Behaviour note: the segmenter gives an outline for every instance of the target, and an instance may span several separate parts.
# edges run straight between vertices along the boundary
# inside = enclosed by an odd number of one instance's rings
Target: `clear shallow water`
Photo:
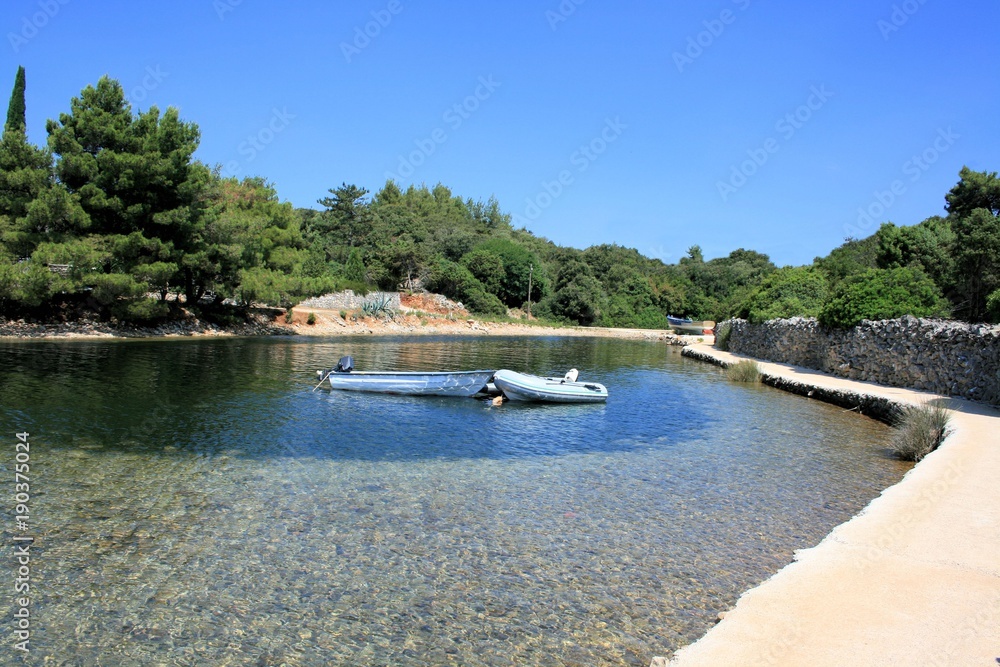
[[[790,561],[793,550],[813,545],[907,470],[884,453],[888,428],[852,413],[766,388],[732,384],[716,368],[681,358],[677,349],[656,343],[598,339],[340,338],[312,340],[254,339],[0,344],[0,421],[9,441],[18,430],[32,433],[32,662],[56,665],[440,665],[645,665],[699,637],[740,594]],[[582,377],[610,387],[606,406],[492,406],[481,400],[394,397],[312,390],[316,369],[329,367],[343,354],[353,354],[357,368],[410,370],[506,367],[545,374],[579,368]],[[10,572],[13,502],[7,503],[2,562]],[[11,619],[13,595],[0,596],[0,609]],[[12,481],[13,446],[0,465]],[[0,650],[10,656],[12,639],[5,630]]]

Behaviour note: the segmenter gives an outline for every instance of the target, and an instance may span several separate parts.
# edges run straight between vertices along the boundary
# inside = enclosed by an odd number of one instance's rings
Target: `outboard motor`
[[[350,373],[353,369],[353,357],[349,356],[344,356],[338,361],[337,365],[334,370],[334,372],[341,373]]]
[[[564,381],[572,383],[577,381],[578,375],[579,374],[578,370],[574,368],[569,370],[564,377]]]

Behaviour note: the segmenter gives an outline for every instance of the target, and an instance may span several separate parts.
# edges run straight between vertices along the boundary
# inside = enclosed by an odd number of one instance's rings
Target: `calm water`
[[[0,343],[0,422],[8,442],[0,466],[12,489],[14,432],[31,432],[32,636],[29,663],[52,665],[642,665],[699,637],[740,594],[790,561],[794,549],[812,546],[907,470],[884,453],[888,428],[854,414],[767,388],[732,384],[714,367],[690,361],[660,343],[596,339],[340,338],[28,343]],[[477,399],[413,398],[312,391],[316,370],[349,353],[359,369],[509,368],[547,374],[572,368],[610,388],[606,406],[494,406]],[[13,502],[7,494],[0,570],[13,577]],[[9,620],[15,608],[11,584],[2,586],[0,612]],[[2,662],[13,656],[11,627],[0,631]]]

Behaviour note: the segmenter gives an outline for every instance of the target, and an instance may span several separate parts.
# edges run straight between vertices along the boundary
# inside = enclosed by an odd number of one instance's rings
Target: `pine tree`
[[[24,132],[26,128],[25,84],[25,70],[23,66],[19,66],[16,77],[9,104],[5,126],[5,131],[20,131]]]

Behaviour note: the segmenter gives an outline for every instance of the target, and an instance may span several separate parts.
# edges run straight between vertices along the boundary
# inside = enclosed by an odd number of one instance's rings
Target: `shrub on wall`
[[[892,319],[907,315],[918,317],[942,317],[948,315],[948,305],[936,284],[921,271],[907,267],[889,269],[871,269],[840,284],[820,312],[818,319],[822,325],[838,328],[849,328],[857,325],[863,320],[879,320]]]
[[[741,310],[740,316],[754,323],[760,323],[768,320],[798,316],[809,317],[817,317],[829,293],[828,281],[822,273],[810,267],[786,267],[778,270],[765,278],[758,289],[747,301]]]

